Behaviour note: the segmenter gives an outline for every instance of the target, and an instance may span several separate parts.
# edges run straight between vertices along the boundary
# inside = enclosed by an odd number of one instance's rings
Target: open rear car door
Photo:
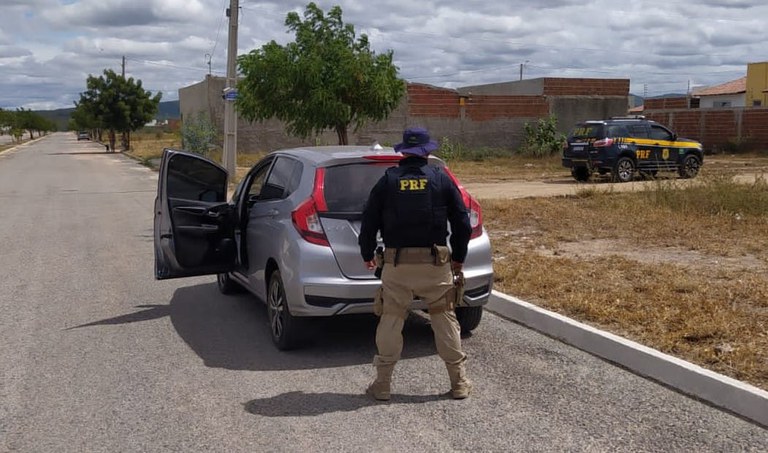
[[[223,273],[234,270],[236,262],[236,247],[234,237],[235,215],[233,206],[227,203],[227,172],[223,167],[201,156],[183,151],[164,149],[158,179],[158,189],[154,207],[155,278],[159,280],[172,278]]]

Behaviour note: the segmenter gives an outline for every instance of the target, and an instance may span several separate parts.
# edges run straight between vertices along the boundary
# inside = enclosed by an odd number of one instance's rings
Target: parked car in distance
[[[586,181],[596,172],[601,175],[609,174],[614,182],[627,182],[632,180],[637,172],[646,177],[654,177],[660,171],[675,171],[683,178],[692,178],[697,175],[703,163],[703,149],[701,143],[690,139],[680,138],[672,131],[660,124],[642,117],[618,117],[607,120],[597,120],[578,123],[568,134],[562,157],[562,166],[571,169],[572,176],[578,181]]]
[[[83,140],[90,140],[90,136],[88,132],[86,131],[79,131],[77,134],[77,139],[78,141]]]
[[[223,167],[199,155],[165,148],[161,160],[154,216],[155,278],[162,279],[199,275],[217,275],[218,289],[225,294],[245,289],[266,303],[272,342],[280,349],[289,349],[298,345],[303,338],[309,318],[372,312],[374,292],[381,283],[365,265],[359,252],[358,239],[363,209],[371,189],[387,168],[397,165],[403,155],[377,145],[373,147],[349,146],[308,147],[273,152],[255,164],[237,186],[230,200],[226,199],[228,174]],[[443,169],[457,183],[470,214],[472,234],[463,271],[466,279],[464,301],[467,306],[455,309],[463,331],[470,331],[478,326],[492,289],[493,275],[490,241],[483,227],[480,205],[458,182],[442,160],[430,155],[429,164]],[[427,309],[422,301],[414,300],[413,309]]]

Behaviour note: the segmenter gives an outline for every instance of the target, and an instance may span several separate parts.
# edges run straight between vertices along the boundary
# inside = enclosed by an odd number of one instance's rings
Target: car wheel
[[[613,169],[612,176],[613,182],[627,182],[632,181],[634,174],[635,170],[635,166],[634,162],[631,158],[627,157],[620,157],[617,161]]]
[[[280,272],[276,270],[271,275],[267,295],[267,305],[268,319],[270,326],[270,332],[272,341],[279,350],[289,350],[295,348],[300,340],[299,335],[299,320],[290,313]]]
[[[574,167],[571,171],[573,178],[577,181],[583,182],[588,181],[591,175],[590,170],[586,167]]]
[[[218,273],[217,276],[217,285],[220,292],[225,295],[238,293],[243,292],[244,288],[238,283],[233,280],[228,273]]]
[[[455,309],[456,317],[461,328],[461,333],[467,333],[477,328],[481,320],[483,312],[483,306],[477,306],[475,307],[458,307]]]
[[[689,154],[683,160],[678,170],[679,176],[686,179],[693,178],[697,175],[699,171],[701,166],[701,162],[695,155]]]

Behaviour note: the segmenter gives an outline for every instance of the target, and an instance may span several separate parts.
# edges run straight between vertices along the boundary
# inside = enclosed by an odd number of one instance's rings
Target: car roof
[[[611,117],[613,118],[598,120],[588,120],[583,122],[583,124],[597,124],[620,123],[643,123],[641,122],[649,123],[656,123],[655,121],[647,119],[643,117]]]
[[[319,146],[311,146],[277,150],[270,154],[281,154],[294,156],[310,162],[318,166],[323,166],[332,163],[336,164],[351,161],[357,161],[364,158],[377,157],[384,159],[388,157],[395,158],[400,158],[404,155],[396,151],[391,147],[383,147],[375,144],[371,146],[353,145]],[[430,155],[430,160],[441,160],[436,157]]]

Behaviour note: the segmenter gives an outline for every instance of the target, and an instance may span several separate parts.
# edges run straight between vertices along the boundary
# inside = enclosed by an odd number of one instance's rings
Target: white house
[[[718,85],[709,87],[705,87],[694,89],[691,95],[700,99],[700,103],[699,108],[720,108],[745,107],[746,103],[746,76],[741,78]]]

